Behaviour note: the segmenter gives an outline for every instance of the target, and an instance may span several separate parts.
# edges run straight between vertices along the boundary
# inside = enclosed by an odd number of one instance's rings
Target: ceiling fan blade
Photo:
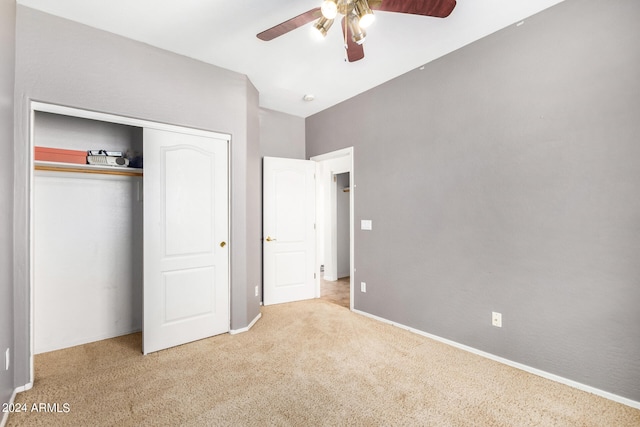
[[[358,44],[354,42],[352,38],[352,34],[351,30],[345,21],[347,17],[343,17],[341,22],[341,26],[343,31],[343,36],[345,36],[345,30],[346,32],[346,50],[348,62],[354,62],[364,58],[364,51],[363,46]]]
[[[370,0],[369,5],[371,9],[382,11],[391,12],[420,15],[444,18],[448,16],[452,12],[456,5],[456,0],[415,0],[411,1],[401,0]]]
[[[317,7],[279,24],[262,32],[257,34],[258,38],[265,41],[269,41],[317,19],[322,15],[321,8]]]

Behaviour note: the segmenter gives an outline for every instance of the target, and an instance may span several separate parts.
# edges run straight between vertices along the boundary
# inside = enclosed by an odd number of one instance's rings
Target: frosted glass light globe
[[[374,22],[375,18],[374,14],[373,13],[369,13],[362,16],[359,21],[359,26],[362,28],[367,28]]]
[[[335,0],[326,0],[322,3],[321,7],[321,11],[324,17],[328,19],[333,19],[336,17],[337,13],[337,4]]]

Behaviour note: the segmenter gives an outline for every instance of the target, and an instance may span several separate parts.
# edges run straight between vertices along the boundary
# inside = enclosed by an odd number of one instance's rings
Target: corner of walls
[[[13,302],[14,298],[13,223],[14,166],[12,161],[0,167],[0,404],[9,402],[14,394],[15,386],[15,367],[14,358],[15,350],[14,313]],[[6,158],[12,159],[14,151],[14,98],[15,76],[15,47],[16,3],[12,0],[0,0],[0,149]],[[9,348],[10,363],[9,370],[5,369],[5,355]],[[0,411],[0,424],[4,423],[6,414]]]
[[[260,111],[260,148],[261,158],[266,156],[299,159],[307,159],[305,145],[305,119],[303,118],[284,113],[262,108]]]
[[[262,298],[262,207],[261,165],[260,144],[260,120],[259,93],[252,83],[247,78],[247,169],[246,173],[247,185],[247,259],[249,263],[247,275],[247,296],[246,301],[247,307],[245,325],[250,325],[260,314],[260,305]]]
[[[231,145],[232,157],[235,159],[231,166],[231,246],[232,250],[231,273],[232,286],[231,295],[232,300],[230,331],[243,331],[260,315],[261,294],[255,295],[255,287],[261,288],[261,194],[260,173],[258,92],[248,78],[244,77],[242,103],[244,126],[244,132],[233,135]],[[236,191],[241,188],[245,191]]]

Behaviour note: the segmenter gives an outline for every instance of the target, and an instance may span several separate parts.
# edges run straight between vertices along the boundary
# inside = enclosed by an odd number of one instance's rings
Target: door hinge
[[[336,182],[337,182],[337,175],[333,175],[333,181]]]
[[[314,271],[314,279],[316,279],[316,274]]]

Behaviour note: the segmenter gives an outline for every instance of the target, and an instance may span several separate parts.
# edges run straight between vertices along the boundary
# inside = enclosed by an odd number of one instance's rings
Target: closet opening
[[[143,255],[143,206],[142,169],[129,167],[86,165],[87,151],[104,152],[104,160],[122,158],[138,162],[142,156],[143,128],[40,111],[35,111],[33,118],[33,140],[35,151],[33,182],[33,353],[37,354],[142,331]]]
[[[230,328],[230,216],[229,165],[230,135],[32,101],[30,126],[29,233],[29,360],[32,385],[35,377],[34,355],[139,332],[141,336],[127,341],[145,354],[228,332]],[[146,167],[143,176],[142,159]]]

